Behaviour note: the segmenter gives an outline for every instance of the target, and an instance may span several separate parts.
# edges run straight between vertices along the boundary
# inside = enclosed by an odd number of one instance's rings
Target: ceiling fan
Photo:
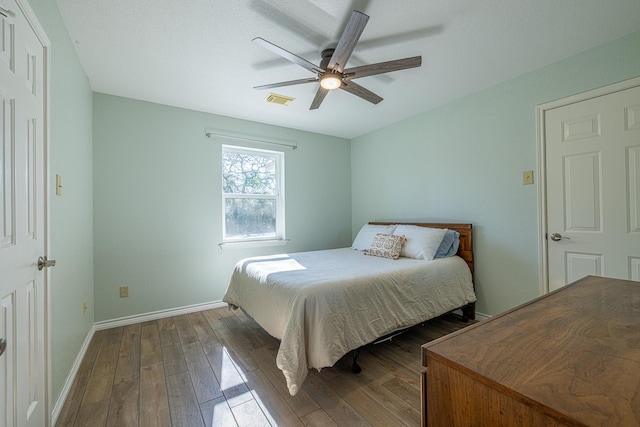
[[[338,88],[364,99],[376,105],[384,99],[353,81],[354,79],[421,66],[422,57],[418,56],[344,69],[367,23],[369,16],[361,12],[354,10],[344,30],[336,47],[326,49],[321,52],[321,62],[318,66],[272,43],[259,37],[253,39],[253,41],[286,59],[308,70],[316,75],[312,78],[300,79],[264,85],[253,87],[257,89],[265,89],[309,83],[319,82],[320,84],[310,108],[312,110],[319,108],[328,92]]]

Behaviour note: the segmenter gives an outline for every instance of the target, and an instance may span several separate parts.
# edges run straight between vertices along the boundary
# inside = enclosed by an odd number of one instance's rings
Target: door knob
[[[38,260],[38,270],[41,270],[46,267],[52,267],[56,265],[56,261],[54,260],[49,260],[45,257],[40,256]]]
[[[563,239],[570,240],[568,237],[565,237],[558,233],[552,233],[550,236],[551,240],[555,241],[559,241]]]
[[[0,355],[1,357],[4,353],[6,349],[7,344],[6,339],[2,338],[0,340]]]

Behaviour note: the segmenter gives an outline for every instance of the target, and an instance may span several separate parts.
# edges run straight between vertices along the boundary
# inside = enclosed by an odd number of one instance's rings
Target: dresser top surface
[[[436,358],[481,379],[575,418],[588,424],[607,425],[606,420],[618,420],[620,425],[640,425],[640,283],[599,277],[588,277],[524,305],[423,346],[423,357],[428,366],[432,358]],[[603,424],[594,417],[602,417]]]

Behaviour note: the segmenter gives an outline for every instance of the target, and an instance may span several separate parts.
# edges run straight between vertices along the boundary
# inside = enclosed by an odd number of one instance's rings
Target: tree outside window
[[[241,241],[279,239],[284,239],[283,154],[278,152],[224,145],[222,149],[222,184],[224,228],[223,234],[225,241]]]

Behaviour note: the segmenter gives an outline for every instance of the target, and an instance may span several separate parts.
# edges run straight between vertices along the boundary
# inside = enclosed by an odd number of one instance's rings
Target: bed
[[[319,369],[332,366],[344,355],[395,331],[412,326],[457,309],[462,309],[465,317],[474,318],[473,257],[471,224],[370,222],[359,231],[352,247],[247,258],[239,261],[236,265],[223,300],[232,308],[240,308],[269,334],[281,341],[275,362],[286,378],[289,394],[296,395],[311,368]],[[411,236],[417,233],[418,238],[403,238],[401,256],[374,256],[374,247],[381,239],[397,241],[402,236]],[[450,247],[448,256],[435,258],[434,243],[445,230],[447,234],[457,234],[456,245]],[[418,258],[414,258],[415,243],[421,240],[424,233],[432,240],[426,254],[420,252]],[[402,234],[377,233],[376,230],[399,230]]]

